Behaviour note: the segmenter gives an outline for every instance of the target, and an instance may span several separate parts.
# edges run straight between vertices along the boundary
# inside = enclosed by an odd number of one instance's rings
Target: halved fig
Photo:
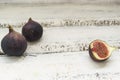
[[[89,54],[92,59],[96,61],[104,61],[108,59],[111,55],[112,51],[116,48],[110,46],[105,42],[101,40],[95,40],[91,42],[89,46]]]

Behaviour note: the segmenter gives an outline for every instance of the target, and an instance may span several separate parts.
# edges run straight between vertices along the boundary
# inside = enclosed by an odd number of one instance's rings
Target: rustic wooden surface
[[[112,6],[106,5],[108,6],[84,5],[73,5],[69,4],[59,5],[46,5],[42,6],[38,5],[29,6],[23,5],[11,5],[5,4],[0,6],[0,32],[1,32],[0,36],[0,40],[8,33],[8,29],[6,28],[8,24],[14,25],[14,29],[19,32],[21,33],[22,24],[23,26],[27,21],[29,17],[31,17],[43,25],[44,31],[43,37],[38,41],[34,43],[28,43],[28,47],[26,51],[24,56],[20,57],[9,57],[5,55],[0,55],[0,76],[1,80],[56,80],[119,80],[120,76],[120,51],[119,49],[113,52],[112,55],[107,61],[99,63],[95,62],[89,57],[88,52],[88,46],[91,41],[96,39],[100,39],[105,41],[111,46],[120,47],[120,36],[119,38],[120,32],[119,34],[120,29],[119,25],[120,25],[119,19],[120,15],[120,6]],[[110,23],[106,23],[101,24],[100,20],[102,21],[106,20]],[[95,23],[94,20],[98,20]],[[115,23],[111,23],[112,21],[113,22],[116,21]],[[1,47],[0,49],[1,53],[2,53]]]

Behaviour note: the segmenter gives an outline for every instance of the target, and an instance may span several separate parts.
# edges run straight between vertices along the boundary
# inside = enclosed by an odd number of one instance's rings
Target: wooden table
[[[120,22],[120,6],[116,5],[113,6],[107,5],[108,6],[86,5],[67,4],[61,5],[26,5],[16,5],[2,4],[0,7],[0,32],[1,32],[0,36],[0,40],[8,33],[8,29],[6,28],[8,24],[13,25],[15,30],[21,33],[21,29],[23,25],[27,22],[28,18],[31,17],[36,21],[42,24],[43,26],[44,31],[43,36],[39,41],[34,43],[29,43],[28,41],[28,47],[26,51],[24,56],[20,57],[11,57],[4,55],[0,55],[0,76],[1,80],[56,80],[119,80],[120,76],[120,51],[119,49],[113,52],[111,57],[107,60],[101,63],[95,62],[89,57],[88,50],[88,46],[90,42],[96,39],[100,39],[105,41],[111,46],[113,46],[120,47],[120,26],[119,28]],[[107,23],[103,23],[104,21],[109,22]],[[2,52],[1,48],[0,49]]]

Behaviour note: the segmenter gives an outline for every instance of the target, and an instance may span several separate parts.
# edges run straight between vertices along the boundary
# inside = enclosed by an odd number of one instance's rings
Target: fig
[[[31,42],[39,40],[42,36],[43,32],[43,28],[42,27],[38,22],[34,21],[30,18],[29,18],[28,22],[24,25],[22,29],[22,33],[25,37],[27,41]]]
[[[4,53],[10,56],[19,56],[23,55],[23,54],[25,51],[27,47],[27,42],[24,36],[14,30],[13,29],[9,24],[9,28],[8,26],[9,30],[9,33],[2,39],[1,43],[1,47]]]
[[[98,62],[103,61],[104,61],[108,59],[111,55],[112,51],[116,49],[115,48],[110,46],[105,42],[101,40],[95,40],[91,42],[89,46],[89,54],[92,59],[96,61],[100,61]]]

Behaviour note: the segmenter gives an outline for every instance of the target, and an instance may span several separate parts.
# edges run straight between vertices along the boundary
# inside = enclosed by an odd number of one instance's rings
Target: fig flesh
[[[4,53],[10,56],[19,56],[23,55],[23,54],[25,51],[27,47],[27,42],[24,36],[17,32],[13,30],[14,29],[10,26],[8,27],[9,29],[9,33],[2,39],[1,44],[2,49]]]
[[[24,25],[22,29],[22,33],[25,37],[27,41],[31,41],[30,42],[39,40],[42,36],[43,32],[43,28],[42,27],[38,22],[34,21],[30,18],[29,18],[28,22]]]
[[[89,54],[92,59],[96,61],[104,61],[108,59],[111,55],[112,51],[116,48],[112,47],[110,47],[107,43],[101,40],[95,40],[91,42],[89,46]]]

